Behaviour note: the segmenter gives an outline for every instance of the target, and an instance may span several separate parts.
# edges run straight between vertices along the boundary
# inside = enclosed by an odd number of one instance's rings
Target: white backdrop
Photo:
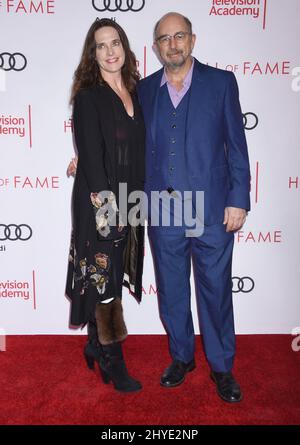
[[[252,210],[244,227],[236,236],[233,270],[234,307],[237,333],[291,333],[293,328],[300,325],[300,251],[299,247],[300,147],[299,102],[300,97],[299,0],[133,0],[129,1],[71,0],[0,0],[0,204],[0,327],[8,334],[80,334],[86,332],[68,328],[69,303],[64,294],[70,231],[70,202],[73,179],[66,176],[66,168],[73,154],[72,133],[69,120],[71,112],[68,102],[73,73],[78,63],[84,39],[90,24],[98,17],[113,17],[124,27],[138,59],[140,71],[143,77],[161,67],[152,50],[152,34],[154,24],[160,16],[169,11],[179,11],[191,19],[197,38],[194,55],[202,62],[235,72],[240,88],[240,98],[245,121],[252,176],[251,202]],[[129,333],[164,333],[158,314],[156,292],[151,255],[147,242],[146,247],[143,302],[139,306],[124,288],[124,307]],[[130,11],[99,11],[95,8],[127,9]],[[193,294],[194,322],[198,325]]]

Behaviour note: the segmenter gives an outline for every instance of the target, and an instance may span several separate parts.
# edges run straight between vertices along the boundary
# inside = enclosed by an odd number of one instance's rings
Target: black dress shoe
[[[192,371],[195,367],[195,363],[194,359],[188,363],[183,362],[178,360],[173,360],[172,364],[165,370],[160,380],[160,384],[165,387],[174,387],[180,385],[184,381],[186,373]]]
[[[211,378],[215,383],[217,388],[217,392],[221,399],[227,402],[232,403],[240,402],[243,398],[239,384],[235,380],[231,372],[219,372],[211,371]]]

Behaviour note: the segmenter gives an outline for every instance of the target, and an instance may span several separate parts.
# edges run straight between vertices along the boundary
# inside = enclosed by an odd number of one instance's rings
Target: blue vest
[[[158,104],[158,109],[156,127],[156,136],[155,145],[158,157],[158,162],[159,168],[155,171],[156,182],[159,186],[160,191],[171,188],[180,192],[183,200],[185,190],[189,190],[189,184],[185,161],[186,127],[190,90],[184,96],[176,109],[173,105],[168,90],[166,83],[159,89]],[[182,207],[182,211],[178,213],[179,217],[175,217],[174,208],[176,201],[178,204],[178,198],[171,199],[170,206],[164,207],[161,202],[159,206],[154,205],[155,213],[159,212],[159,226],[162,227],[163,215],[169,215],[170,223],[170,227],[164,227],[164,231],[169,233],[174,231],[185,231],[185,226],[183,216],[183,203],[180,199]]]
[[[189,185],[185,163],[185,148],[186,122],[189,100],[189,90],[175,109],[173,105],[168,92],[167,83],[160,87],[158,101],[158,107],[156,131],[156,149],[159,156],[159,170],[156,174],[161,185],[161,189],[166,189],[170,187],[181,192],[183,198],[183,191],[189,189]]]

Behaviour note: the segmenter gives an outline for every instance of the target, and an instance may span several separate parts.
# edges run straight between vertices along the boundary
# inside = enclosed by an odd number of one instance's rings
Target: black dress
[[[110,88],[114,112],[116,120],[115,158],[117,162],[117,176],[119,184],[122,183],[127,185],[127,191],[126,195],[127,203],[127,215],[123,215],[128,218],[128,213],[134,204],[128,202],[128,197],[130,193],[141,188],[141,185],[138,174],[141,167],[141,153],[143,153],[144,147],[145,129],[141,111],[136,94],[131,94],[134,112],[133,116],[129,116],[119,96]],[[117,192],[117,197],[119,208],[121,208],[120,197]]]
[[[71,324],[79,324],[78,315],[79,307],[83,298],[88,302],[84,310],[85,314],[81,322],[86,322],[88,318],[93,317],[95,304],[109,298],[121,297],[124,272],[124,250],[130,234],[130,226],[127,220],[129,211],[134,204],[128,204],[126,214],[120,210],[126,208],[124,202],[132,191],[142,189],[143,164],[145,132],[143,118],[136,94],[131,94],[134,111],[134,116],[129,116],[120,98],[110,87],[105,85],[106,95],[111,106],[111,110],[114,121],[114,141],[113,148],[114,152],[112,158],[115,162],[112,167],[117,184],[124,183],[127,187],[126,193],[119,196],[119,190],[114,190],[115,200],[106,199],[101,195],[102,191],[95,191],[91,193],[91,202],[89,208],[89,216],[85,221],[83,227],[74,224],[73,242],[71,244],[68,275],[69,289],[67,293],[72,300],[74,317],[71,310]],[[73,194],[74,207],[79,206],[82,200],[78,195],[82,192],[82,188],[76,185],[77,173],[76,175]],[[116,225],[108,224],[107,209],[116,210]],[[106,201],[106,205],[99,206],[99,196],[102,203]],[[76,232],[80,232],[80,242],[76,236]],[[78,165],[80,162],[81,154],[78,146],[79,156]],[[79,245],[80,254],[76,250],[76,244]],[[107,177],[109,185],[111,181]],[[76,125],[76,118],[73,124]]]

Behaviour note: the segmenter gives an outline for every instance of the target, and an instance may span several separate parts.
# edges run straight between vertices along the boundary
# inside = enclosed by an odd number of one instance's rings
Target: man
[[[241,228],[246,218],[246,212],[250,209],[249,188],[250,181],[249,162],[236,81],[233,73],[213,68],[202,64],[191,56],[196,39],[190,21],[179,13],[168,13],[157,22],[154,32],[154,47],[164,67],[140,82],[138,90],[145,120],[147,134],[146,145],[146,190],[150,199],[152,190],[167,191],[176,202],[188,190],[192,192],[194,208],[196,191],[204,190],[204,233],[200,236],[186,236],[187,225],[166,227],[162,224],[154,225],[150,214],[148,231],[154,260],[159,298],[160,315],[169,337],[170,351],[173,361],[161,377],[161,385],[168,388],[180,385],[184,380],[186,374],[195,368],[194,354],[195,338],[190,303],[190,271],[192,258],[194,267],[197,306],[205,353],[211,369],[211,376],[216,385],[219,396],[227,402],[238,402],[242,400],[242,393],[232,374],[235,351],[235,341],[231,285],[231,269],[234,232]]]

